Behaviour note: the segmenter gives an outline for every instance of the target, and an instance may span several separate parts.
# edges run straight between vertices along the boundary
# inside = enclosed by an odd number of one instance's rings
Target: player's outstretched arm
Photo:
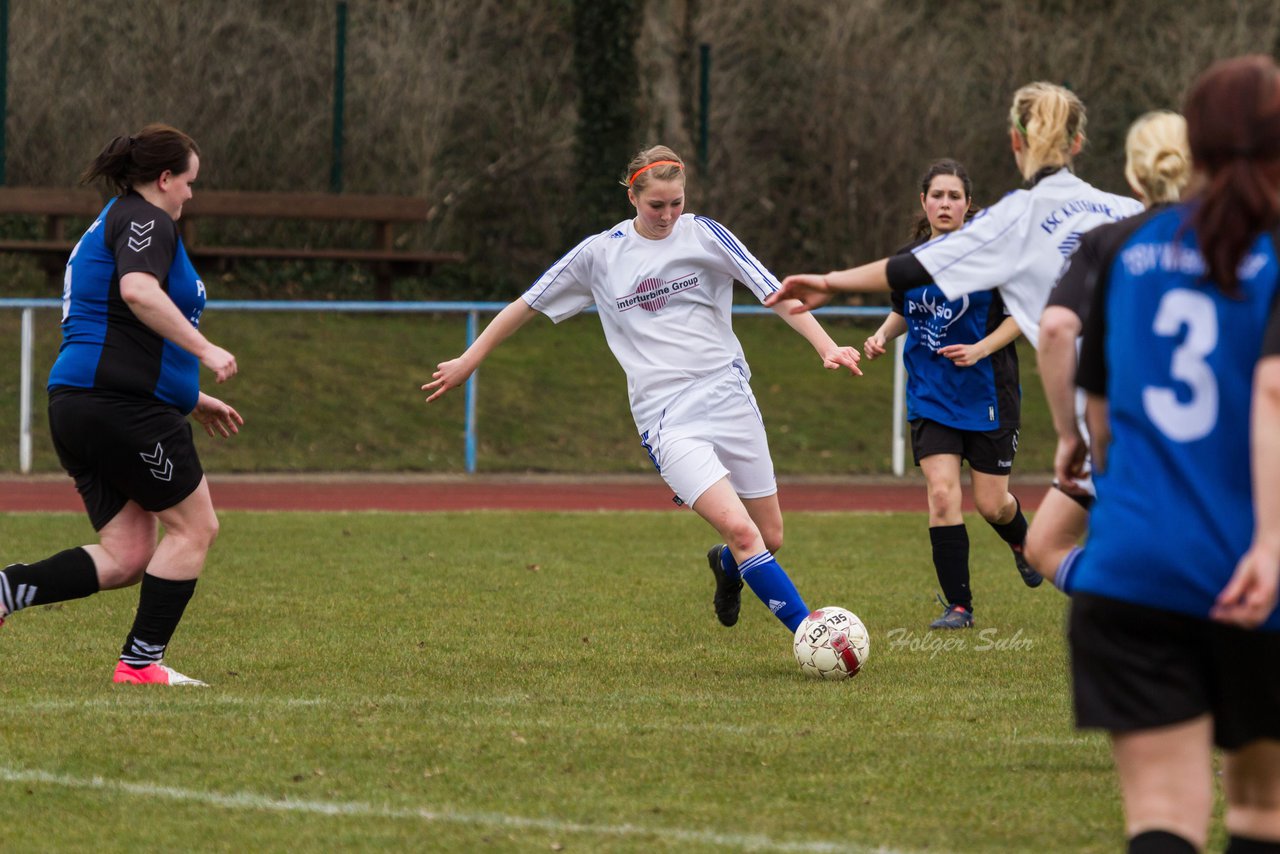
[[[447,391],[464,383],[493,349],[531,319],[537,312],[521,298],[517,298],[500,312],[462,355],[454,359],[439,363],[431,381],[421,386],[421,390],[433,392],[425,399],[429,403],[444,395]]]
[[[887,271],[888,259],[882,259],[859,267],[825,274],[795,274],[788,276],[782,281],[780,289],[765,299],[765,305],[772,307],[783,301],[790,300],[798,301],[788,310],[792,313],[803,313],[826,304],[836,292],[855,293],[884,291],[890,289]]]
[[[862,372],[858,365],[861,356],[855,347],[838,345],[815,318],[809,314],[797,314],[792,301],[772,305],[773,310],[812,345],[822,359],[824,367],[831,371],[846,368],[852,373],[861,376]]]
[[[1261,359],[1255,372],[1252,420],[1252,459],[1255,525],[1252,545],[1240,561],[1230,581],[1219,596],[1211,614],[1213,619],[1250,628],[1260,625],[1275,610],[1280,593],[1280,355]]]

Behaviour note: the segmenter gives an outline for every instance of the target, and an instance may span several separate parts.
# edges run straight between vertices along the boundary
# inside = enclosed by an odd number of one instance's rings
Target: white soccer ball
[[[828,606],[812,611],[796,629],[794,641],[795,656],[804,674],[825,679],[843,679],[855,676],[868,659],[870,648],[870,639],[866,627],[856,615],[840,607]]]

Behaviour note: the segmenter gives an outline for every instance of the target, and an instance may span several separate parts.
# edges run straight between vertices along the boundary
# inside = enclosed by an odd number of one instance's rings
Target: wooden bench
[[[184,208],[179,224],[186,249],[199,270],[205,260],[224,264],[244,259],[350,262],[368,265],[375,275],[378,299],[390,299],[394,279],[406,275],[429,275],[435,265],[463,261],[461,253],[402,248],[396,245],[395,227],[400,224],[425,222],[430,204],[422,198],[375,195],[197,190]],[[66,220],[71,217],[90,219],[98,214],[106,202],[99,193],[88,189],[25,187],[0,187],[0,214],[43,217],[45,237],[35,240],[0,240],[0,251],[37,255],[59,293],[66,260],[80,234],[67,234]],[[365,247],[297,246],[207,245],[199,240],[199,221],[211,218],[371,223],[373,232],[370,243]]]

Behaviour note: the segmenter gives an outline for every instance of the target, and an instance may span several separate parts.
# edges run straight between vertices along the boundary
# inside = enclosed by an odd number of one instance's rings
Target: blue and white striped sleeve
[[[694,216],[695,221],[711,239],[704,242],[724,257],[729,266],[725,271],[746,285],[761,302],[781,286],[778,280],[736,237],[729,229],[708,217]]]
[[[539,277],[537,281],[524,293],[523,298],[530,307],[541,312],[557,323],[580,312],[594,304],[594,298],[591,287],[593,264],[591,245],[602,235],[594,235],[587,238],[564,255]]]

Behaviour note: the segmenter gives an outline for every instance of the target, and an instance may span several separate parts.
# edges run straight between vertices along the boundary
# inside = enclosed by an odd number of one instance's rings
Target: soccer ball
[[[870,639],[866,627],[856,615],[840,607],[829,606],[812,611],[796,629],[794,641],[795,658],[806,675],[828,679],[840,679],[854,677],[869,657]]]

